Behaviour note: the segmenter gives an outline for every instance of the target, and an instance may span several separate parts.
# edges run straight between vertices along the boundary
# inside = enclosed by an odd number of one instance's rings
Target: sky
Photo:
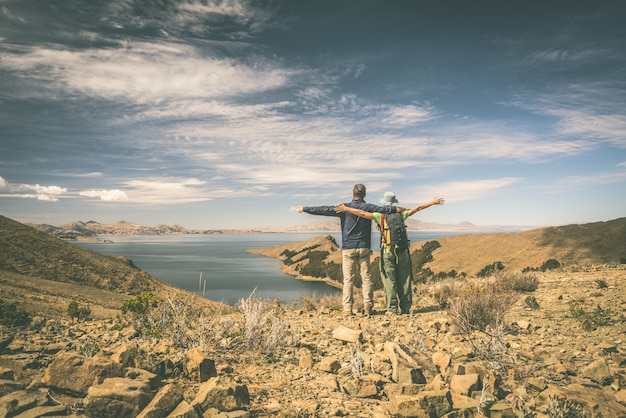
[[[606,221],[626,216],[626,3],[620,1],[454,0],[276,0],[272,1],[206,0],[0,0],[0,214],[19,221],[57,225],[75,221],[116,222],[122,220],[147,225],[176,224],[195,229],[247,228],[297,225],[328,220],[295,211],[297,205],[328,205],[350,201],[355,183],[367,185],[367,201],[377,203],[386,190],[395,192],[402,207],[412,207],[441,196],[447,202],[414,215],[424,222],[537,226]]]

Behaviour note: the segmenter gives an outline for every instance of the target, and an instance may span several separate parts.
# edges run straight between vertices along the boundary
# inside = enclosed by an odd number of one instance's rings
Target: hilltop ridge
[[[340,224],[338,219],[332,219],[327,221],[322,221],[305,224],[288,226],[275,226],[251,228],[233,229],[189,229],[181,225],[172,225],[161,224],[154,226],[148,226],[123,220],[113,223],[100,223],[92,220],[87,222],[77,221],[55,226],[47,224],[25,224],[39,230],[63,239],[79,240],[94,239],[99,235],[157,235],[180,234],[238,234],[261,233],[306,232],[340,232]],[[409,219],[406,224],[409,231],[456,231],[479,232],[519,231],[535,228],[528,226],[517,226],[495,225],[486,226],[476,225],[468,221],[452,224],[429,223],[418,220]]]

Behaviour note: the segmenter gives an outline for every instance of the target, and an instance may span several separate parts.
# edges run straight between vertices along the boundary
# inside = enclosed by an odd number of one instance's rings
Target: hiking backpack
[[[397,249],[402,250],[409,248],[409,242],[406,227],[401,213],[392,213],[387,215],[383,214],[382,215],[381,225],[378,226],[381,233],[381,248],[390,246]]]

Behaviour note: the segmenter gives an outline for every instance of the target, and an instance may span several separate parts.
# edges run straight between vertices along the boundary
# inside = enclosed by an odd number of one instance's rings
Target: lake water
[[[223,302],[233,305],[243,298],[247,298],[256,289],[256,296],[263,299],[278,299],[289,302],[314,294],[320,297],[324,295],[340,295],[340,290],[321,282],[308,282],[297,280],[293,277],[282,273],[279,268],[279,260],[249,253],[248,249],[261,248],[304,241],[323,234],[317,233],[277,233],[255,234],[199,235],[161,235],[157,236],[129,235],[100,236],[114,242],[110,243],[98,242],[75,242],[80,246],[106,255],[122,255],[131,259],[136,266],[161,280],[209,299]],[[456,234],[449,232],[411,232],[410,237],[413,242]],[[372,236],[373,250],[377,250],[378,232]],[[341,241],[340,233],[332,233],[339,244]]]

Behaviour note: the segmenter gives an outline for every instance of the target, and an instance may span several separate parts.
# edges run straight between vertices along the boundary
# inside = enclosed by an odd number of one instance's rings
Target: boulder
[[[344,326],[340,326],[333,330],[332,333],[333,338],[343,341],[347,342],[354,343],[358,342],[362,340],[362,332],[359,330],[352,329]]]
[[[581,370],[581,376],[603,385],[607,385],[611,383],[612,379],[608,364],[605,358],[602,357],[595,360],[589,364]]]
[[[313,355],[310,349],[306,348],[307,347],[303,347],[299,350],[298,354],[299,356],[299,367],[303,368],[304,369],[312,369],[313,367]]]
[[[161,385],[162,380],[160,376],[146,370],[137,368],[126,368],[124,377],[132,379],[139,380],[148,383],[153,390],[158,389]]]
[[[184,400],[177,405],[177,407],[165,418],[202,418],[196,411],[193,406]]]
[[[97,417],[110,417],[137,416],[146,406],[152,398],[152,394],[148,383],[126,378],[115,377],[106,379],[101,383],[89,388],[87,395],[84,401],[85,410],[88,416]]]
[[[174,411],[179,404],[183,401],[183,391],[181,387],[176,384],[168,384],[160,389],[150,402],[141,412],[136,418],[166,418],[170,413]]]
[[[452,375],[450,382],[450,391],[454,393],[460,394],[465,396],[469,396],[475,391],[479,390],[481,385],[480,378],[478,374],[467,374],[465,375]]]
[[[77,353],[64,351],[57,354],[52,363],[48,366],[42,379],[42,384],[49,387],[78,394],[82,396],[86,395],[88,390],[92,385],[101,383],[107,378],[123,376],[123,368],[121,364],[110,359],[98,356],[90,358],[80,355]]]
[[[436,367],[438,371],[442,376],[446,376],[450,367],[452,358],[451,355],[442,351],[437,351],[432,356],[432,361]]]
[[[27,410],[45,405],[50,401],[47,395],[44,391],[36,390],[19,390],[0,397],[0,417],[13,417]]]
[[[198,382],[204,382],[213,377],[217,377],[217,372],[214,360],[209,358],[205,350],[200,347],[196,347],[186,351],[183,366],[185,372],[189,377]]]
[[[250,403],[250,397],[247,386],[237,383],[233,379],[225,377],[214,377],[209,380],[200,386],[197,396],[190,405],[195,408],[199,406],[202,411],[206,411],[212,408],[222,411],[231,411],[248,407]]]
[[[137,343],[131,342],[133,343],[126,343],[119,347],[111,357],[111,359],[121,364],[125,367],[138,367],[139,363],[137,359],[139,354],[139,349]]]
[[[13,381],[14,379],[14,373],[12,369],[3,367],[0,367],[0,380],[4,380]]]
[[[544,402],[548,401],[550,397],[555,398],[564,399],[584,406],[584,411],[588,416],[617,417],[626,417],[626,407],[618,402],[615,396],[610,395],[599,389],[587,386],[573,384],[565,387],[553,386],[551,385],[545,390],[539,394],[539,398]]]
[[[391,413],[398,417],[439,417],[443,416],[452,410],[452,404],[451,395],[448,390],[442,390],[438,391],[425,391],[415,395],[395,395],[390,398],[391,409]]]
[[[24,389],[24,385],[18,383],[12,380],[0,380],[0,397],[15,391],[22,390]]]

